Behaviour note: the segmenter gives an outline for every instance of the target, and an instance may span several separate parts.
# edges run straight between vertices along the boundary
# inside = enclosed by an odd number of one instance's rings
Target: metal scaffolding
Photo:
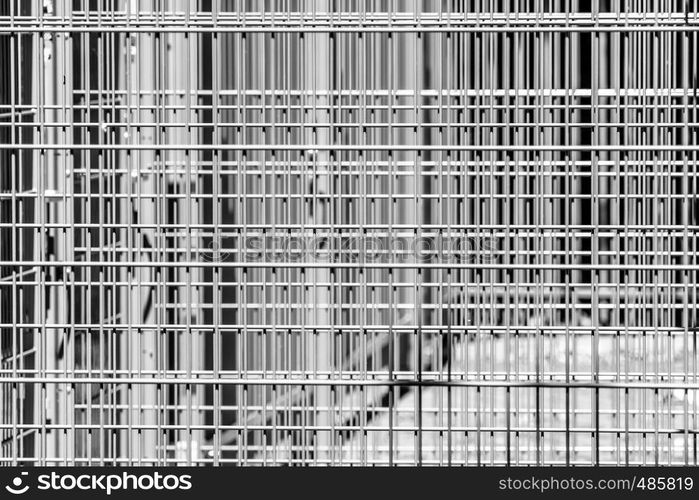
[[[595,465],[698,464],[697,247],[697,41],[699,10],[693,0],[0,0],[0,462],[5,464],[420,465]]]

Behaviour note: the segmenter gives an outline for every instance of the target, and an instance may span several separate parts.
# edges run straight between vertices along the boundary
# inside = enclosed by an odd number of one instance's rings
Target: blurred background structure
[[[698,1],[689,0],[0,0],[0,462],[7,465],[223,464],[242,465],[604,465],[698,463],[697,249],[697,64]]]

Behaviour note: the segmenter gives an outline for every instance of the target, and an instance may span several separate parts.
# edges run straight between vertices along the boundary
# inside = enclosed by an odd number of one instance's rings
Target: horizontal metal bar
[[[309,22],[302,25],[295,25],[278,23],[274,26],[267,24],[255,24],[238,25],[219,23],[191,23],[161,24],[138,22],[117,24],[87,25],[60,23],[47,23],[41,26],[14,24],[0,24],[0,35],[15,35],[25,33],[99,33],[103,34],[120,33],[201,33],[205,34],[220,33],[271,33],[275,34],[294,33],[388,33],[492,33],[496,34],[505,33],[693,33],[699,31],[699,26],[696,21],[689,23],[671,21],[660,22],[635,20],[624,25],[618,24],[598,24],[580,25],[561,23],[518,25],[514,23],[482,23],[424,24],[414,25],[397,23],[380,25],[355,23],[351,24]]]
[[[97,377],[69,377],[65,376],[49,377],[40,376],[32,377],[20,377],[13,376],[0,378],[0,383],[19,384],[92,384],[113,385],[117,384],[132,385],[154,385],[158,386],[177,385],[199,385],[203,384],[245,386],[318,386],[381,387],[497,387],[530,388],[607,389],[695,390],[699,388],[699,382],[633,381],[592,381],[510,380],[390,380],[358,379],[354,380],[338,379],[290,379],[222,378],[211,379],[197,378],[171,378],[117,377],[113,378]]]
[[[574,434],[589,434],[597,432],[595,427],[585,426],[569,427],[543,426],[539,428],[527,426],[495,426],[485,425],[481,426],[443,425],[426,425],[419,427],[412,425],[398,425],[391,427],[380,425],[373,425],[366,427],[355,425],[315,425],[311,424],[299,425],[278,424],[273,428],[278,432],[332,432],[336,433],[361,431],[371,433],[387,432],[391,430],[402,432],[476,433],[533,432],[562,433],[567,431]],[[107,423],[102,425],[76,424],[72,426],[50,424],[43,426],[39,426],[27,424],[18,424],[14,426],[4,426],[0,425],[0,429],[16,429],[29,430],[33,429],[60,430],[68,431],[73,430],[105,431],[150,430],[182,430],[214,430],[224,432],[236,432],[269,431],[271,426],[261,425],[223,425],[219,426],[205,425],[166,424],[156,425],[140,424],[136,425]],[[699,429],[695,428],[669,427],[632,427],[628,429],[621,427],[611,427],[598,430],[602,434],[610,434],[627,433],[632,435],[637,434],[699,434]],[[658,410],[657,417],[668,415]]]
[[[605,152],[699,152],[699,145],[653,145],[643,144],[622,146],[598,145],[514,145],[510,146],[493,144],[473,145],[452,144],[448,145],[418,144],[414,145],[398,144],[378,144],[374,145],[342,144],[329,145],[313,144],[209,144],[196,143],[188,144],[81,144],[67,144],[40,143],[36,144],[0,144],[0,150],[51,150],[68,151],[72,150],[125,151],[243,151],[304,151],[309,154],[313,154],[317,151],[441,151],[449,152],[466,151],[511,151],[534,152],[573,152],[582,151]]]
[[[485,323],[463,325],[451,323],[439,323],[427,325],[407,324],[382,324],[378,323],[365,325],[337,324],[288,325],[282,323],[271,325],[228,323],[223,322],[211,323],[202,322],[190,326],[166,322],[162,322],[157,325],[133,322],[125,323],[88,323],[6,323],[1,326],[8,329],[14,327],[23,331],[27,329],[52,329],[73,330],[79,334],[98,335],[115,333],[119,334],[131,331],[160,329],[161,330],[185,331],[201,334],[237,335],[241,333],[255,335],[262,333],[273,335],[283,335],[331,331],[337,334],[382,334],[398,332],[463,335],[464,331],[470,335],[488,337],[501,334],[519,335],[521,331],[528,335],[532,333],[545,335],[550,337],[571,335],[589,337],[593,335],[617,337],[622,336],[642,336],[649,337],[654,335],[671,336],[699,335],[699,330],[695,327],[687,325],[682,327],[666,325],[621,325],[617,326],[601,325],[548,325],[520,324],[513,322],[509,325]],[[527,307],[515,306],[525,310],[535,310],[542,307],[536,304],[532,304]],[[653,308],[654,304],[649,304],[647,308]],[[56,332],[57,336],[64,332]]]
[[[576,270],[599,271],[651,271],[655,272],[670,271],[699,271],[699,264],[679,264],[674,265],[662,264],[657,265],[649,264],[595,264],[573,263],[560,264],[542,263],[538,264],[524,263],[500,263],[482,262],[472,263],[454,262],[432,263],[417,262],[413,263],[387,262],[362,262],[358,263],[309,261],[305,262],[235,262],[225,261],[217,262],[195,261],[180,262],[162,261],[23,261],[22,265],[27,266],[50,267],[100,267],[107,268],[124,267],[147,268],[236,268],[259,269],[373,269],[458,269],[505,270],[509,269],[530,270]],[[17,266],[17,261],[0,261],[0,266]]]

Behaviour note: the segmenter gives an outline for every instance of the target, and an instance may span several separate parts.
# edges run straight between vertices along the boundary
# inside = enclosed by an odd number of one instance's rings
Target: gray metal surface
[[[0,0],[0,462],[5,464],[484,465],[697,464],[699,368],[697,364],[697,61],[698,6],[696,1],[460,0]]]

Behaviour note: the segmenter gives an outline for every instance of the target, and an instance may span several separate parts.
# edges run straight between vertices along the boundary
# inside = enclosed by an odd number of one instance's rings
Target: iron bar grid
[[[7,464],[418,465],[698,465],[697,246],[697,47],[699,11],[695,0],[32,0],[0,0],[0,462]]]

